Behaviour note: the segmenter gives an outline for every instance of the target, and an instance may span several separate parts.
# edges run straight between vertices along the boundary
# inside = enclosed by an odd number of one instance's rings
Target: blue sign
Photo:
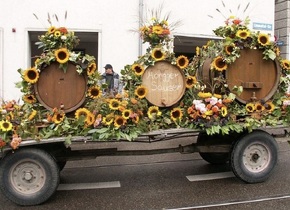
[[[275,43],[279,46],[283,46],[284,44],[285,43],[281,40],[279,40]]]
[[[272,24],[265,23],[261,23],[253,22],[253,29],[258,30],[266,30],[271,31],[273,26],[272,25]]]

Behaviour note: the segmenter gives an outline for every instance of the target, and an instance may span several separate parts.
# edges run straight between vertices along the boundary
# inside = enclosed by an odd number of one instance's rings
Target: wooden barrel
[[[228,66],[227,70],[223,71],[225,78],[226,78],[229,90],[233,90],[234,86],[242,86],[243,90],[242,94],[236,96],[237,100],[242,103],[245,104],[252,100],[262,100],[266,101],[270,99],[275,93],[277,89],[279,84],[280,74],[280,68],[279,64],[277,60],[267,60],[263,59],[263,51],[259,50],[251,49],[243,49],[239,58],[234,62]],[[206,61],[202,67],[198,71],[197,75],[198,79],[207,85],[212,83],[213,79],[216,75],[210,69],[210,64],[212,61],[212,59],[206,59]]]
[[[76,66],[70,63],[69,64],[66,72],[62,69],[60,69],[58,63],[53,63],[42,70],[40,74],[38,82],[34,86],[36,96],[39,101],[43,106],[49,110],[63,106],[63,110],[67,113],[75,110],[80,107],[83,103],[85,99],[87,90],[87,80],[86,76],[79,74],[76,70]]]
[[[186,86],[184,73],[177,66],[173,65],[168,62],[164,61],[158,61],[153,66],[149,66],[145,71],[142,77],[142,83],[148,90],[148,94],[144,97],[152,104],[161,107],[168,107],[173,105],[177,103],[181,99],[184,94]]]

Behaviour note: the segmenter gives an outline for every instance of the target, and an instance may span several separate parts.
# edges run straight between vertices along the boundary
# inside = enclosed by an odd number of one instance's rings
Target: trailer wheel
[[[278,159],[278,148],[276,140],[269,134],[266,131],[257,130],[246,135],[236,142],[231,153],[231,166],[234,173],[238,178],[247,183],[257,183],[265,181],[268,179],[276,164]]]
[[[205,133],[199,133],[197,140],[197,145],[204,146],[216,145],[221,144],[232,144],[232,143],[234,139],[235,138],[224,135],[208,135]],[[199,153],[203,160],[204,160],[211,164],[224,164],[228,162],[230,158],[230,154],[228,153],[223,153],[203,152],[199,152]]]
[[[30,148],[22,148],[24,149],[19,149],[14,152],[7,155],[1,160],[0,171],[0,183],[1,189],[3,193],[8,199],[17,204],[22,206],[37,205],[42,203],[49,199],[55,192],[59,184],[59,171],[58,166],[54,159],[51,155],[44,151],[40,149]]]

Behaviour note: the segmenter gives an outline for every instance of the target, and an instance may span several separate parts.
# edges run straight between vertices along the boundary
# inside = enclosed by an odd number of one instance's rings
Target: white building
[[[25,69],[30,67],[34,56],[39,55],[41,52],[35,44],[37,37],[45,32],[51,26],[47,20],[49,16],[54,26],[59,27],[63,26],[76,32],[81,41],[77,49],[96,57],[99,71],[103,73],[103,66],[107,63],[112,64],[115,71],[119,72],[126,64],[132,64],[138,56],[143,54],[145,47],[136,32],[140,26],[142,19],[151,18],[149,10],[154,10],[162,5],[162,16],[170,13],[169,22],[181,21],[181,25],[174,30],[174,50],[177,54],[194,55],[196,46],[202,46],[209,39],[216,38],[212,30],[224,24],[225,19],[232,15],[243,19],[248,15],[251,21],[250,28],[254,30],[259,30],[274,35],[274,20],[275,4],[274,0],[178,0],[124,0],[120,1],[114,0],[51,0],[47,1],[33,0],[0,0],[0,98],[4,100],[17,99],[21,98],[21,94],[15,86],[16,82],[20,81],[19,68]]]

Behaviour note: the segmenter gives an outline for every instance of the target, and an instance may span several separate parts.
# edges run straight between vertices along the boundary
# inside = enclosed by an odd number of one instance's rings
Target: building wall
[[[182,23],[172,32],[177,35],[192,37],[208,37],[209,39],[214,36],[212,30],[224,24],[225,19],[232,14],[243,19],[248,15],[252,22],[266,23],[274,25],[274,0],[253,0],[249,1],[241,0],[225,0],[221,1],[213,0],[132,0],[124,0],[120,1],[112,0],[51,0],[47,1],[33,0],[0,0],[0,38],[0,99],[8,100],[13,99],[19,99],[21,94],[14,84],[21,79],[16,69],[23,68],[29,68],[31,64],[31,53],[29,37],[29,31],[45,31],[50,25],[47,20],[49,15],[52,20],[52,24],[58,27],[64,26],[71,30],[78,31],[87,31],[98,32],[98,68],[102,73],[103,67],[106,63],[111,63],[116,71],[120,71],[126,64],[130,64],[134,62],[140,54],[144,52],[146,45],[141,45],[139,35],[136,31],[140,25],[140,16],[144,20],[150,16],[150,10],[155,9],[161,6],[163,16],[170,13],[169,22],[175,22],[179,21]],[[267,31],[267,33],[273,34],[274,30]],[[67,17],[65,20],[65,12],[67,12]]]
[[[286,58],[290,59],[289,48],[290,24],[290,0],[276,0],[275,3],[275,34],[277,38],[279,43],[281,44],[280,48],[281,52],[281,55]]]

